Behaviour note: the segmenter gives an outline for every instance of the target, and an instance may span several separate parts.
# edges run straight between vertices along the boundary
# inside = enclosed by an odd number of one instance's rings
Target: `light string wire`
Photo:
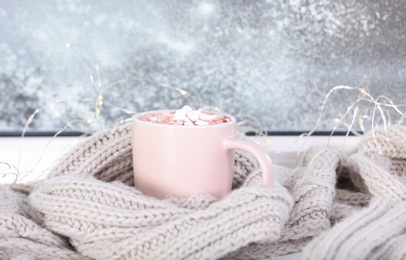
[[[83,135],[91,135],[93,132],[84,131],[75,125],[75,123],[81,123],[90,124],[98,121],[100,130],[106,129],[106,127],[102,122],[101,117],[103,106],[111,107],[129,115],[137,113],[138,112],[127,108],[120,107],[114,104],[104,101],[104,91],[120,84],[130,83],[132,81],[140,81],[150,83],[157,86],[171,90],[177,91],[181,96],[183,101],[188,98],[192,99],[195,103],[199,103],[195,97],[185,89],[168,85],[157,81],[139,77],[132,75],[126,77],[118,81],[105,85],[102,82],[102,78],[99,65],[97,64],[94,65],[96,75],[94,75],[90,67],[82,56],[78,55],[75,51],[74,55],[80,57],[80,59],[84,65],[92,87],[96,95],[96,99],[90,98],[69,98],[53,100],[49,101],[45,106],[35,109],[26,121],[22,131],[17,163],[16,168],[20,168],[23,145],[24,138],[30,126],[33,122],[35,118],[39,113],[49,109],[54,117],[61,121],[66,125],[54,134],[43,149],[40,156],[32,169],[26,172],[22,172],[23,176],[18,181],[22,180],[35,170],[35,169],[40,163],[46,150],[55,138],[68,129],[75,130],[83,133]],[[80,103],[94,103],[94,113],[92,118],[77,118],[70,120],[65,119],[57,108],[57,104],[68,104],[73,102]],[[45,85],[45,90],[50,89],[49,82],[52,60],[55,50],[55,48],[51,53],[46,63],[45,78],[44,87]],[[131,117],[126,119],[112,124],[115,126],[130,121]],[[71,45],[68,43],[63,46],[67,49],[71,49]],[[212,107],[207,106],[203,108],[208,110]],[[219,111],[218,107],[213,110]],[[45,91],[45,93],[50,93],[50,91]]]
[[[85,135],[89,135],[93,133],[92,131],[83,130],[78,124],[90,125],[96,123],[98,124],[101,131],[131,121],[131,117],[115,122],[108,127],[102,122],[103,112],[103,107],[110,107],[130,116],[138,112],[128,108],[118,106],[105,100],[105,91],[120,85],[127,84],[137,81],[147,83],[179,93],[184,103],[187,99],[199,106],[199,110],[204,111],[225,112],[217,106],[206,106],[187,90],[183,88],[176,87],[153,80],[131,75],[117,81],[108,84],[104,84],[102,75],[99,64],[93,65],[95,74],[89,65],[79,53],[74,52],[74,55],[80,57],[89,78],[95,97],[54,99],[53,101],[49,96],[47,104],[37,109],[29,116],[24,125],[22,133],[17,166],[13,166],[7,163],[4,163],[17,170],[16,179],[13,184],[22,180],[35,170],[42,160],[46,150],[56,137],[68,129],[81,132]],[[376,146],[375,129],[381,125],[376,119],[377,110],[383,123],[383,127],[386,131],[388,124],[391,124],[391,118],[389,109],[393,110],[401,116],[397,124],[401,124],[404,120],[405,114],[402,110],[406,104],[397,105],[390,99],[382,95],[375,98],[364,88],[340,85],[332,88],[325,95],[316,124],[310,131],[302,134],[284,149],[275,153],[280,153],[296,145],[299,139],[311,136],[320,128],[327,123],[333,122],[335,125],[328,139],[328,144],[339,126],[345,126],[347,130],[344,141],[341,148],[343,147],[348,136],[352,133],[357,136],[362,135],[353,128],[356,121],[362,131],[366,132],[365,123],[370,120],[370,125]],[[34,166],[31,170],[21,173],[19,171],[24,138],[30,126],[38,115],[48,109],[55,118],[63,122],[64,126],[58,131],[52,137],[46,144]],[[349,91],[358,93],[357,99],[347,107],[346,112],[341,117],[325,118],[326,110],[332,95],[341,90]],[[257,118],[249,115],[241,114],[236,115],[238,121],[237,126],[239,131],[243,133],[254,132],[259,136],[266,138],[265,143],[271,144],[269,137],[267,137],[263,126]],[[66,119],[58,109],[57,105],[72,105],[72,102],[90,104],[93,110],[92,116],[87,118],[82,118]],[[51,52],[47,64],[47,70],[45,70],[45,89],[50,89],[49,83],[52,60],[55,54]],[[372,110],[372,115],[369,115],[372,107],[361,107],[366,104],[373,105]],[[63,46],[72,51],[71,45],[68,43]],[[349,122],[346,121],[349,115],[351,115]],[[19,174],[24,174],[21,179]],[[50,92],[44,91],[50,95]]]
[[[14,165],[10,164],[6,162],[0,162],[0,165],[6,166],[6,168],[4,171],[3,167],[0,167],[0,177],[5,178],[11,176],[9,175],[13,175],[14,177],[14,179],[8,187],[8,191],[9,190],[17,183],[20,173],[18,168]]]
[[[406,107],[406,104],[396,104],[390,99],[384,95],[380,95],[375,98],[370,94],[366,88],[341,85],[331,88],[324,97],[317,120],[313,128],[308,132],[303,133],[296,138],[285,148],[275,152],[277,154],[290,150],[293,146],[297,146],[300,140],[304,139],[300,146],[300,149],[297,149],[297,155],[302,152],[307,140],[311,136],[323,126],[328,123],[332,122],[335,124],[331,132],[327,141],[327,145],[330,146],[331,139],[338,128],[343,125],[346,129],[346,134],[339,150],[342,150],[347,141],[350,133],[354,134],[355,136],[359,136],[363,135],[353,128],[356,121],[364,134],[368,130],[370,130],[372,134],[374,142],[380,154],[383,154],[377,141],[375,132],[378,128],[382,127],[386,133],[388,125],[392,125],[392,119],[390,115],[391,110],[399,116],[399,120],[394,124],[401,125],[406,117],[406,113],[402,109]],[[338,116],[331,118],[325,118],[326,110],[332,95],[341,91],[350,91],[358,94],[355,100],[347,107],[346,111],[342,116]],[[370,121],[370,129],[366,128],[366,122]],[[377,110],[380,116],[378,119],[377,118]],[[378,120],[380,118],[382,123],[378,122]],[[272,143],[268,138],[268,143]],[[348,122],[349,115],[351,115]]]

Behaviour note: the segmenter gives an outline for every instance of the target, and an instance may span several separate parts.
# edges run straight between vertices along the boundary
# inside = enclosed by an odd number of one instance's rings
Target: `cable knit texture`
[[[133,187],[131,125],[127,124],[92,136],[65,155],[51,171],[47,178],[30,186],[13,186],[11,191],[7,186],[0,187],[0,259],[245,259],[266,259],[303,250],[303,259],[402,259],[406,258],[406,170],[406,128],[399,126],[378,130],[363,137],[358,148],[352,154],[343,154],[333,148],[321,147],[310,149],[299,158],[297,167],[290,169],[276,166],[276,185],[270,188],[260,187],[261,173],[256,161],[247,153],[236,151],[233,191],[221,201],[205,193],[181,199],[171,197],[161,200],[146,196]]]

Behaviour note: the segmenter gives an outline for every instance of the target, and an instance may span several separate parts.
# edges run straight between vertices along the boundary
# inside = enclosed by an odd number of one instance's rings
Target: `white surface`
[[[55,138],[47,137],[2,137],[0,140],[0,162],[9,164],[19,169],[19,175],[18,182],[24,182],[33,181],[44,176],[56,161],[71,148],[85,138],[81,137],[59,137]],[[349,151],[354,148],[359,140],[357,137],[332,137],[320,136],[304,137],[300,138],[291,136],[269,136],[267,137],[249,137],[249,139],[265,147],[271,156],[274,163],[280,165],[288,167],[294,167],[299,154],[313,146],[324,146],[329,145],[335,147],[340,148],[344,151]],[[10,183],[15,181],[15,175],[11,174],[3,176],[7,172],[16,172],[13,168],[9,171],[8,166],[0,163],[0,183]]]
[[[25,183],[35,181],[45,176],[54,163],[65,153],[71,148],[83,140],[83,137],[60,137],[56,138],[44,137],[26,137],[23,139],[19,137],[4,137],[0,139],[0,162],[5,164],[0,164],[0,183],[11,183],[15,181],[17,172],[14,168],[8,169],[8,165],[16,167],[19,171],[19,176],[16,182]],[[294,167],[298,155],[313,146],[324,146],[329,145],[340,149],[344,152],[352,150],[360,139],[356,137],[333,137],[317,136],[300,138],[288,136],[270,136],[268,137],[249,137],[249,139],[263,146],[269,153],[274,163],[280,165],[288,167]],[[276,258],[278,260],[290,260],[301,259],[302,254],[298,253]]]
[[[0,140],[0,162],[3,163],[14,166],[19,170],[18,182],[23,183],[33,181],[45,176],[49,169],[56,161],[59,158],[72,147],[79,142],[81,138],[77,137],[60,137],[56,138],[46,137],[2,137]],[[15,175],[10,174],[3,176],[4,173],[9,172],[15,173],[16,171],[12,169],[8,171],[8,166],[4,164],[0,164],[0,183],[10,183],[15,181]]]
[[[310,147],[330,146],[339,149],[343,152],[349,152],[355,148],[360,139],[357,137],[351,136],[347,137],[343,136],[337,136],[333,137],[325,136],[298,137],[294,136],[267,136],[265,137],[250,137],[250,139],[263,146],[271,156],[272,160],[275,164],[287,167],[294,167],[296,164],[296,160],[301,153],[307,151]]]

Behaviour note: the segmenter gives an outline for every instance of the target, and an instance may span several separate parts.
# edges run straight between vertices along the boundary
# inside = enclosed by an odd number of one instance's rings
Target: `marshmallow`
[[[193,110],[195,111],[191,111],[187,112],[187,117],[192,121],[197,121],[202,118],[199,117],[202,115],[201,111],[197,110]]]
[[[195,125],[201,126],[206,125],[210,125],[210,123],[206,121],[200,120],[199,120],[195,122]]]

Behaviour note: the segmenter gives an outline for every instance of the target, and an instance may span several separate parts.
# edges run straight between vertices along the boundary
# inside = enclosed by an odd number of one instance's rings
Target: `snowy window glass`
[[[400,104],[406,99],[406,4],[402,1],[378,1],[356,0],[337,1],[281,0],[264,1],[206,0],[183,1],[167,0],[107,1],[57,0],[10,1],[0,0],[0,84],[1,98],[0,131],[21,132],[25,124],[29,131],[57,131],[66,127],[66,131],[98,130],[131,117],[132,113],[158,109],[177,109],[187,104],[195,108],[208,107],[217,108],[234,115],[257,118],[267,131],[303,131],[312,129],[318,121],[326,94],[336,86],[349,86],[355,89],[336,89],[327,100],[318,130],[331,130],[359,97],[365,101],[359,108],[352,106],[349,115],[357,114],[356,123],[370,115],[375,103],[370,101],[382,95],[381,102]]]

